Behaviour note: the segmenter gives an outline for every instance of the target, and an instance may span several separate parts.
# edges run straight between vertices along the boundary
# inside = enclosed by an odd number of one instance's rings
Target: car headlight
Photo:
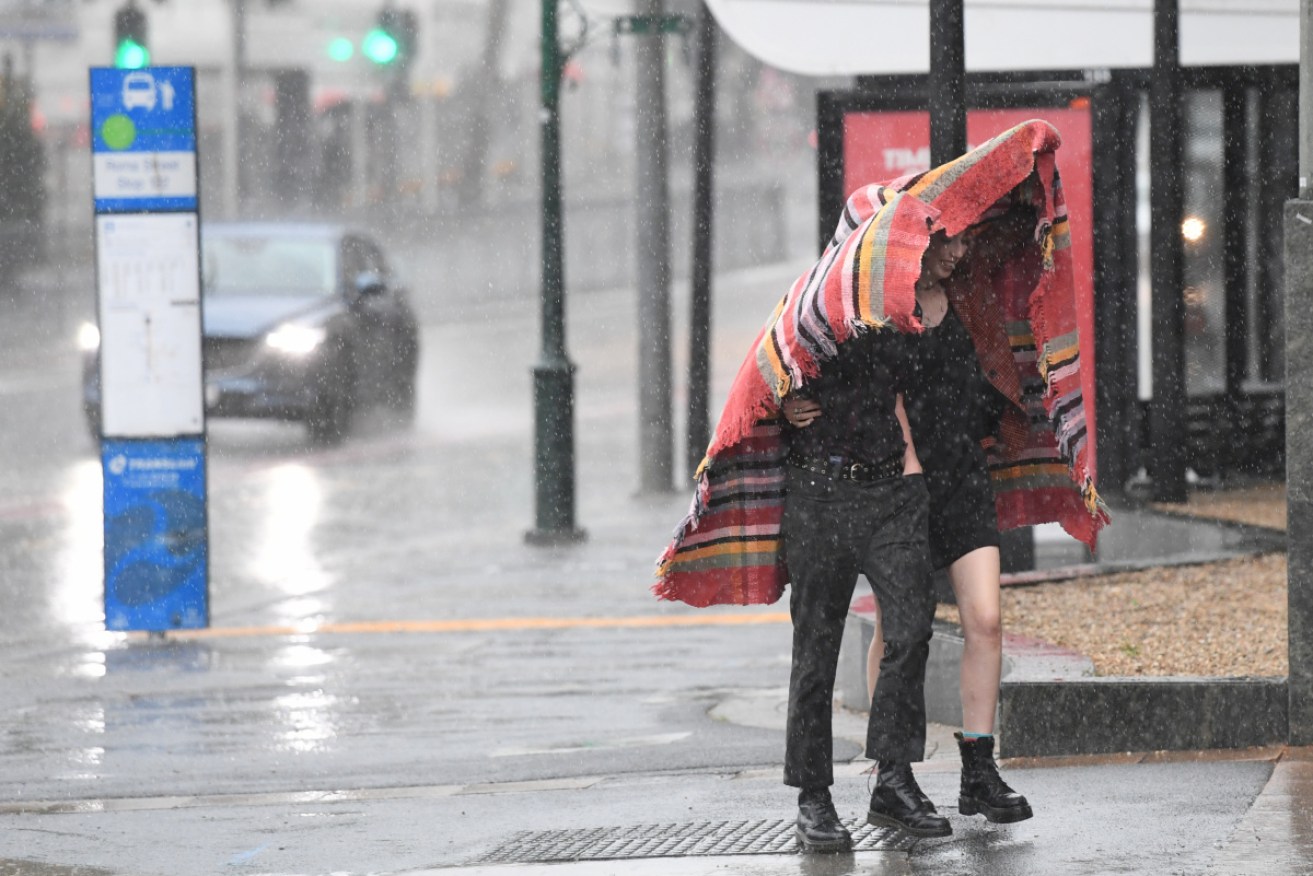
[[[326,330],[321,327],[314,327],[289,323],[280,326],[266,336],[266,345],[282,353],[297,356],[307,355],[315,350],[326,338]]]
[[[83,322],[79,327],[77,334],[77,345],[80,350],[87,353],[95,352],[100,347],[100,333],[97,325],[90,322]]]

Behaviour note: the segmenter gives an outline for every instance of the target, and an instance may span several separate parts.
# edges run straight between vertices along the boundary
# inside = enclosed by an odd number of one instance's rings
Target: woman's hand
[[[822,412],[820,405],[813,400],[801,397],[789,397],[782,403],[782,411],[787,421],[796,428],[803,428],[810,425]]]

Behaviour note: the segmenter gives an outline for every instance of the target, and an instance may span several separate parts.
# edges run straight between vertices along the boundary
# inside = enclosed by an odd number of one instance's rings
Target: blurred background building
[[[37,261],[87,271],[92,253],[86,67],[115,64],[128,16],[137,16],[150,64],[197,67],[203,216],[207,218],[314,217],[359,222],[384,231],[408,253],[411,271],[440,272],[444,293],[531,297],[538,283],[539,0],[0,0],[0,266]],[[1184,118],[1186,385],[1196,411],[1192,472],[1203,479],[1246,464],[1276,474],[1283,465],[1281,204],[1296,193],[1298,0],[1180,0],[1181,57],[1188,79]],[[724,31],[717,73],[716,265],[721,268],[808,257],[815,252],[817,93],[837,89],[891,89],[926,70],[928,0],[708,0]],[[1127,163],[1124,178],[1095,194],[1124,203],[1134,234],[1122,258],[1131,279],[1125,330],[1133,338],[1126,372],[1131,406],[1151,396],[1148,242],[1149,126],[1146,98],[1152,60],[1152,0],[966,0],[966,58],[969,77],[1027,84],[1076,81],[1119,88],[1124,111],[1115,133]],[[578,46],[566,67],[562,111],[567,286],[577,290],[631,284],[633,278],[636,82],[634,41],[616,33],[615,21],[636,11],[635,0],[561,0],[562,41]],[[691,29],[666,41],[674,274],[688,272],[696,50]],[[1145,438],[1128,410],[1128,428],[1113,474],[1118,483],[1134,474]],[[693,20],[701,0],[667,0],[666,12]],[[1240,424],[1230,437],[1208,427],[1218,418]]]
[[[130,8],[142,17],[150,65],[194,65],[197,70],[203,215],[208,218],[316,216],[380,223],[451,250],[454,276],[475,278],[458,264],[468,257],[486,273],[487,255],[471,249],[468,240],[523,235],[525,246],[536,246],[540,0],[29,0],[0,0],[0,50],[16,83],[30,94],[30,122],[45,159],[43,217],[48,234],[86,236],[90,221],[86,67],[116,63],[116,19]],[[629,194],[634,176],[634,42],[613,34],[613,19],[633,11],[629,0],[590,0],[562,5],[562,38],[583,41],[565,69],[562,134],[571,284],[590,286],[625,282],[633,260],[616,256],[631,247]],[[738,262],[787,251],[787,199],[810,208],[814,183],[808,133],[814,128],[814,85],[804,78],[771,69],[730,45],[721,53],[721,198],[729,215],[752,226],[753,244]],[[684,216],[690,187],[694,75],[692,34],[668,40],[669,125],[674,212]],[[513,258],[502,252],[497,283],[532,290],[538,262],[519,245]],[[700,3],[669,3],[671,13],[697,14]],[[676,270],[683,270],[683,247],[676,247]],[[376,42],[382,30],[396,45]]]

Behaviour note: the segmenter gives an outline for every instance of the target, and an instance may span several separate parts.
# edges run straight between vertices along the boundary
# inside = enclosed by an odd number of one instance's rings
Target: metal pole
[[[711,280],[713,265],[713,183],[717,40],[717,24],[704,2],[699,21],[699,60],[695,110],[694,197],[689,346],[686,464],[691,476],[705,454],[709,439],[709,369]]]
[[[1300,36],[1299,97],[1298,125],[1299,199],[1313,200],[1313,105],[1313,51],[1313,5],[1307,0],[1301,0]]]
[[[935,167],[948,162],[965,153],[967,145],[966,128],[964,32],[963,0],[930,0],[930,42],[929,101],[931,133],[931,166]]]
[[[242,100],[246,58],[246,0],[231,0],[231,56],[225,91],[225,99],[230,121],[228,134],[224,141],[225,213],[230,219],[235,218],[241,213],[242,197]]]
[[[425,93],[418,102],[420,132],[419,137],[421,154],[419,163],[423,181],[421,189],[421,205],[426,214],[435,214],[440,206],[438,184],[438,178],[441,171],[438,138],[438,98],[430,93]]]
[[[575,524],[573,408],[573,366],[566,356],[564,328],[564,280],[561,181],[559,93],[563,63],[557,32],[557,0],[542,0],[540,149],[542,192],[541,354],[533,370],[535,427],[535,528],[526,533],[526,542],[543,545],[578,542],[586,536]]]
[[[1102,493],[1120,495],[1131,474],[1133,428],[1129,414],[1134,404],[1135,278],[1128,265],[1126,240],[1128,227],[1134,233],[1134,138],[1126,135],[1135,131],[1139,93],[1113,81],[1096,89],[1092,109],[1093,149],[1093,191],[1097,193],[1094,204],[1095,290],[1095,348],[1098,466]]]
[[[351,100],[350,109],[350,196],[349,203],[358,216],[368,206],[370,185],[369,170],[369,158],[371,153],[368,123],[366,116],[368,109],[365,97],[358,95]]]
[[[223,212],[226,218],[236,218],[239,212],[240,158],[238,139],[240,112],[240,69],[243,50],[244,10],[245,0],[231,0],[230,38],[231,42],[229,62],[223,79],[223,97],[226,115],[229,121],[222,145],[223,165]]]
[[[672,491],[673,459],[669,270],[669,195],[667,177],[668,151],[666,139],[665,72],[665,41],[660,23],[664,17],[663,0],[640,0],[640,14],[653,24],[636,35],[636,72],[638,81],[636,103],[636,234],[639,354],[639,449],[640,493]]]
[[[1300,746],[1313,744],[1313,542],[1306,536],[1313,524],[1313,432],[1308,428],[1313,419],[1313,303],[1313,189],[1310,185],[1313,165],[1313,0],[1301,0],[1301,33],[1299,115],[1299,198],[1286,201],[1284,220],[1285,303],[1286,325],[1286,441],[1288,538],[1288,743]]]
[[[1179,54],[1178,0],[1154,0],[1154,66],[1150,94],[1151,128],[1150,149],[1151,265],[1153,333],[1152,396],[1150,403],[1150,452],[1153,495],[1157,501],[1182,502],[1187,498],[1185,449],[1184,316],[1182,246],[1180,232],[1183,207],[1183,179],[1181,122],[1183,93]]]
[[[1248,129],[1247,116],[1248,89],[1242,84],[1223,90],[1223,260],[1224,264],[1225,384],[1228,403],[1233,405],[1241,393],[1248,362],[1248,330],[1247,293],[1249,277],[1247,254],[1247,219],[1249,211]]]

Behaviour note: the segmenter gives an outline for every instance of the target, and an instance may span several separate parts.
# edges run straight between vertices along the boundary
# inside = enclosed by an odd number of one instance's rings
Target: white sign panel
[[[196,154],[192,152],[114,153],[98,152],[93,157],[94,198],[98,199],[196,197]]]
[[[198,221],[195,213],[103,215],[96,217],[99,287],[99,321],[101,332],[102,432],[107,437],[168,437],[203,433],[201,321],[198,251]]]

